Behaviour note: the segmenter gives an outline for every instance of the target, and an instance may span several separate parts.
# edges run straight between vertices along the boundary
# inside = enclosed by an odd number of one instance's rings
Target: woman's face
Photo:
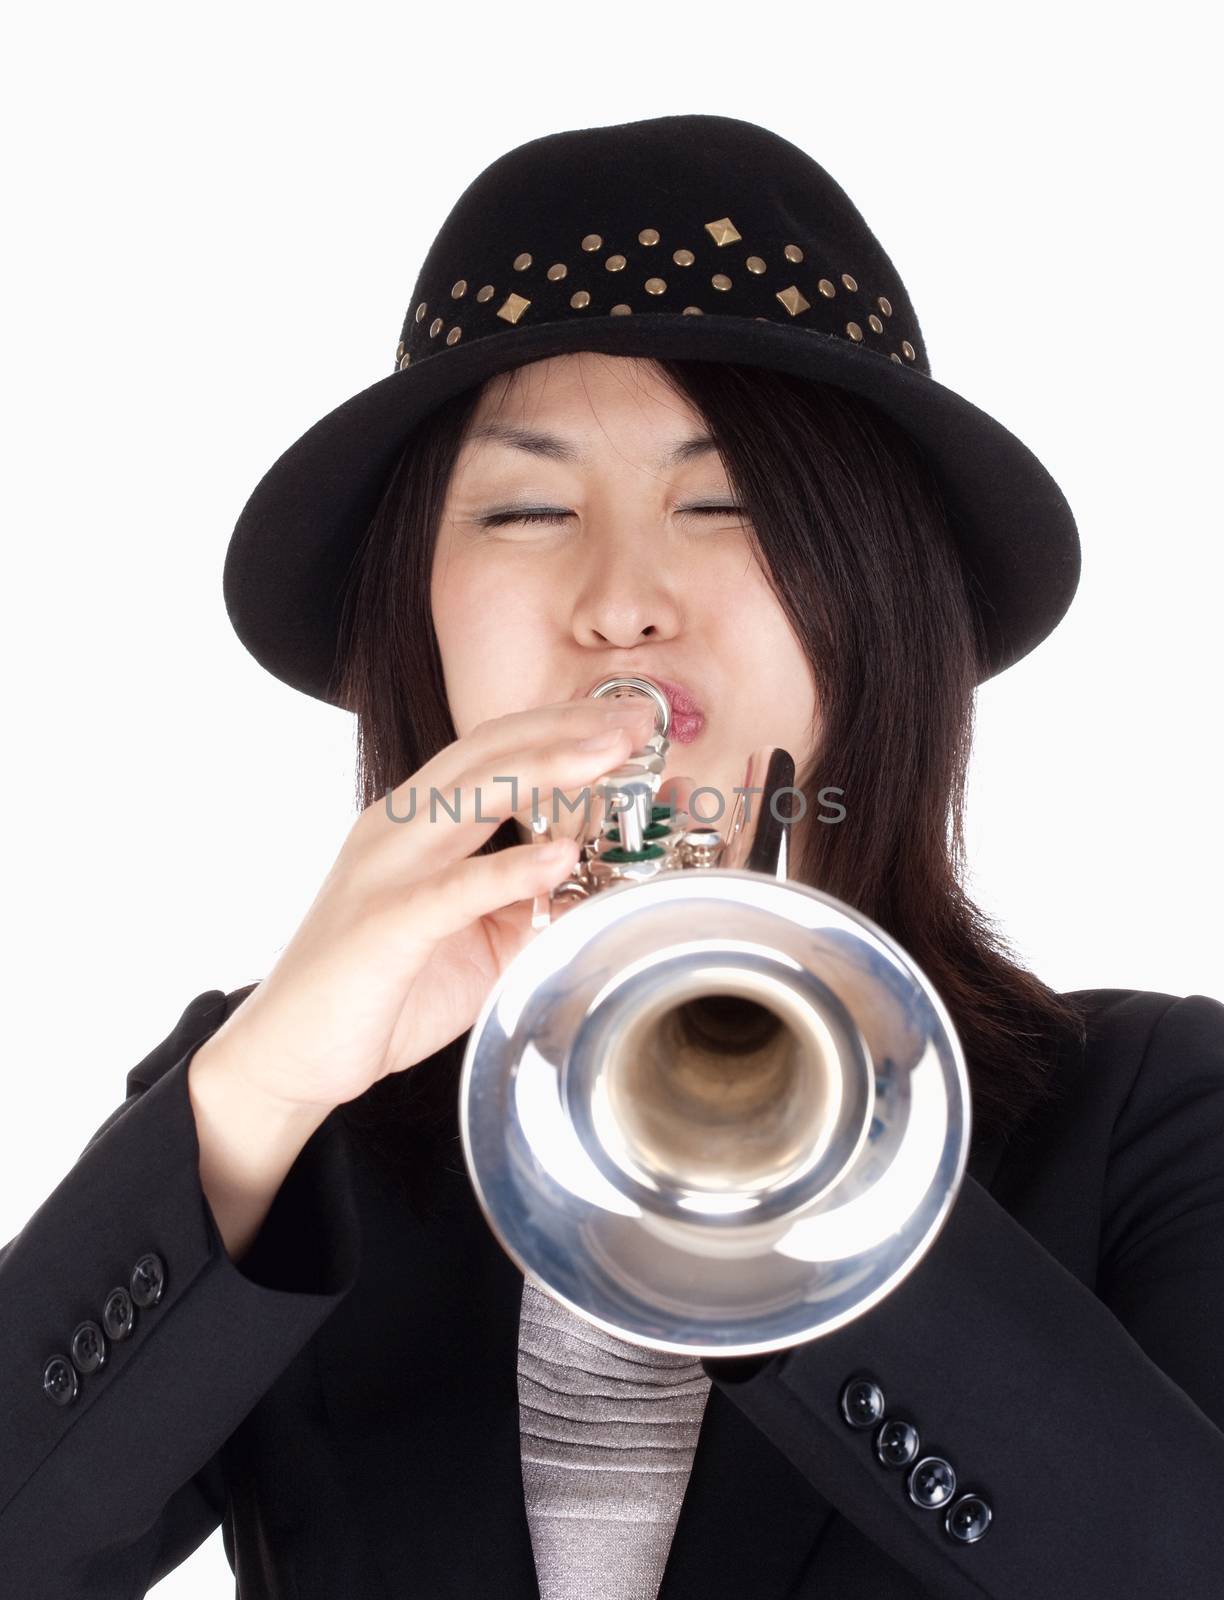
[[[516,710],[580,698],[605,675],[639,673],[665,680],[688,693],[701,714],[676,718],[665,779],[681,775],[716,792],[694,797],[693,814],[717,827],[729,821],[749,753],[765,744],[785,747],[802,771],[818,736],[815,684],[805,657],[756,560],[716,450],[689,442],[707,435],[700,413],[668,387],[653,362],[581,351],[531,364],[485,385],[446,495],[432,569],[432,609],[452,719],[461,738],[482,721]],[[525,511],[548,513],[548,521],[523,521]]]

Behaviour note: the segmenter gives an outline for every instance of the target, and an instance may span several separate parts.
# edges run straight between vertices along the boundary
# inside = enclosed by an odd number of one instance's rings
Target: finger
[[[490,855],[464,857],[417,884],[411,898],[411,931],[409,943],[428,949],[483,917],[502,912],[511,905],[549,891],[569,875],[577,861],[578,849],[571,841],[563,840],[548,845],[530,844],[511,846]]]
[[[407,799],[409,809],[401,813],[372,814],[362,836],[368,852],[362,862],[362,874],[374,882],[411,882],[477,850],[522,802],[536,803],[543,817],[551,818],[556,793],[591,798],[599,779],[628,756],[632,738],[622,729],[603,730],[603,739],[595,749],[569,738],[547,748],[523,753],[522,762],[491,761],[482,769],[468,769],[450,789],[429,793],[413,792]],[[574,815],[584,825],[582,802]],[[526,771],[506,770],[516,765],[526,766]],[[565,814],[558,802],[557,816]]]
[[[519,795],[526,803],[513,814],[525,840],[564,837],[582,841],[598,836],[607,810],[608,794],[604,779],[631,755],[634,742],[632,735],[626,742],[606,747],[597,771],[586,777],[581,785],[568,787],[558,784],[549,792],[532,797],[525,793]]]
[[[635,748],[646,741],[654,727],[653,706],[643,698],[616,701],[587,699],[531,708],[493,718],[443,748],[391,791],[391,807],[400,815],[408,809],[408,792],[414,782],[426,795],[431,785],[442,791],[451,790],[462,772],[473,765],[501,763],[503,771],[509,760],[529,748],[559,740],[591,736],[610,726],[629,727]]]

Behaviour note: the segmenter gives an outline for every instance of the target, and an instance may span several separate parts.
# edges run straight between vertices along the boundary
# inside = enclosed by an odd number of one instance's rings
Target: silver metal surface
[[[882,928],[833,897],[786,878],[789,808],[775,802],[795,777],[789,753],[767,746],[752,755],[740,796],[725,838],[679,811],[650,820],[662,772],[617,770],[610,787],[623,806],[586,842],[574,876],[545,899],[565,912],[549,920],[497,980],[470,1032],[460,1084],[460,1126],[465,1159],[481,1209],[504,1250],[553,1297],[605,1331],[655,1349],[698,1355],[748,1355],[790,1347],[839,1328],[877,1303],[917,1265],[941,1229],[964,1176],[972,1109],[964,1055],[947,1011],[925,975]],[[656,753],[667,759],[666,714],[659,715]]]

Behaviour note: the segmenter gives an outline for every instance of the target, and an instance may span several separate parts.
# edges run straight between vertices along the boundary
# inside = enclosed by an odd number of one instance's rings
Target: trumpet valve
[[[681,833],[677,843],[677,852],[680,858],[680,864],[685,867],[702,868],[715,866],[723,848],[723,841],[719,831],[711,827],[688,828]]]
[[[660,785],[660,774],[631,761],[604,777],[602,788],[608,803],[607,823],[617,831],[619,847],[634,855],[642,851],[645,833],[652,823],[654,797]]]

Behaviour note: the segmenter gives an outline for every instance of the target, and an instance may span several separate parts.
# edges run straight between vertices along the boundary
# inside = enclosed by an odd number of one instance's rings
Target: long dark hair
[[[664,360],[654,366],[704,418],[751,526],[760,565],[810,662],[818,689],[821,743],[814,761],[795,776],[810,818],[831,808],[818,797],[824,786],[843,791],[837,825],[808,825],[790,865],[791,877],[818,886],[874,919],[908,951],[939,991],[963,1041],[972,1081],[975,1138],[1010,1132],[1054,1091],[1052,1058],[1065,1041],[1084,1041],[1079,1008],[1028,971],[961,884],[966,860],[962,818],[983,638],[936,482],[918,446],[874,405],[845,391],[786,374],[726,363]],[[358,717],[357,805],[372,805],[455,737],[430,610],[430,577],[435,537],[451,472],[481,391],[474,388],[443,404],[417,428],[396,467],[352,569],[338,659],[341,696]],[[344,1109],[347,1122],[371,1152],[396,1173],[420,1173],[441,1148],[452,1171],[459,1159],[455,1105],[464,1034],[428,1061],[386,1079]],[[480,849],[490,851],[518,842],[509,820]]]

